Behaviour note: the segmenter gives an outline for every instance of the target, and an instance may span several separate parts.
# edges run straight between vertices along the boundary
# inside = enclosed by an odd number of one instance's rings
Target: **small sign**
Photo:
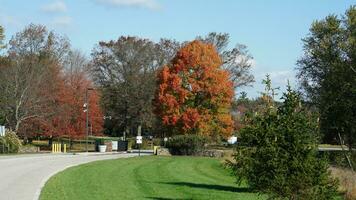
[[[136,143],[138,144],[142,144],[142,136],[137,136],[136,139]]]

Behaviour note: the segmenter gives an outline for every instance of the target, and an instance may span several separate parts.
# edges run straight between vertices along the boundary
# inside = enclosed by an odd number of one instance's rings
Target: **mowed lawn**
[[[149,199],[160,200],[183,199],[210,199],[214,200],[221,199],[227,200],[232,199],[236,200],[239,199],[247,200],[264,199],[263,197],[251,192],[247,187],[235,185],[235,178],[230,174],[228,170],[223,168],[221,161],[213,158],[191,157],[170,157],[144,156],[140,157],[123,159],[100,161],[82,165],[70,168],[52,177],[46,184],[41,194],[40,200],[99,200]]]

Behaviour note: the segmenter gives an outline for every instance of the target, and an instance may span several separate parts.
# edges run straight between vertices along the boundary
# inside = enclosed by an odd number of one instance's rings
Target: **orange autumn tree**
[[[164,127],[172,134],[193,134],[209,136],[216,138],[221,137],[225,138],[231,135],[233,130],[233,122],[230,113],[230,109],[233,96],[233,84],[229,79],[229,73],[221,68],[222,62],[216,50],[212,45],[203,43],[200,41],[193,41],[181,48],[168,66],[164,66],[158,74],[158,85],[154,102],[155,107],[155,111],[161,120]]]
[[[49,112],[54,113],[46,118],[35,118],[27,120],[22,127],[22,132],[28,133],[28,137],[38,135],[50,137],[68,137],[72,139],[83,138],[86,134],[86,114],[83,110],[83,105],[85,101],[85,93],[87,88],[93,88],[92,82],[88,79],[84,73],[80,72],[72,73],[62,74],[60,80],[57,76],[56,82],[57,88],[49,95],[53,95],[53,105],[49,107],[43,107],[43,112]],[[96,135],[102,135],[103,125],[103,114],[99,104],[100,98],[98,90],[91,90],[88,95],[89,105],[89,134]],[[45,95],[49,91],[44,91],[43,95]]]
[[[64,76],[65,81],[63,86],[63,90],[59,94],[58,102],[59,106],[59,112],[58,117],[54,118],[51,123],[52,127],[56,132],[60,132],[61,135],[65,135],[71,138],[78,138],[82,137],[86,135],[86,114],[83,110],[83,105],[85,101],[85,93],[87,88],[92,88],[92,82],[88,79],[84,73],[80,72],[74,73],[69,73]],[[99,102],[99,91],[95,90],[90,90],[88,94],[89,110],[89,134],[91,133],[94,135],[102,135],[103,125],[103,114],[100,107]]]

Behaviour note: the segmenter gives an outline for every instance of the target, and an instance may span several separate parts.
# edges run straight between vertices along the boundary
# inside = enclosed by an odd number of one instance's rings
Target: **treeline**
[[[320,127],[323,142],[327,143],[342,144],[347,144],[350,148],[354,147],[356,140],[356,6],[354,5],[347,10],[343,16],[329,15],[324,19],[319,21],[315,21],[311,26],[309,35],[303,39],[304,49],[304,53],[298,61],[298,72],[297,76],[300,81],[301,91],[309,104],[316,109],[319,115]]]
[[[0,115],[1,123],[13,130],[20,136],[26,139],[38,136],[54,137],[58,136],[79,137],[85,133],[85,114],[83,111],[84,95],[86,88],[94,86],[89,76],[88,70],[89,62],[85,56],[78,51],[72,49],[68,39],[47,30],[45,26],[31,24],[22,31],[15,34],[10,40],[8,44],[1,46],[6,49],[1,57],[0,68]],[[89,101],[91,106],[90,119],[90,126],[93,134],[102,134],[102,114],[99,104],[99,97],[97,91],[92,91]],[[1,27],[1,36],[4,30]]]
[[[155,99],[155,93],[162,83],[173,87],[176,83],[162,81],[162,69],[167,66],[165,73],[173,81],[175,76],[179,76],[181,82],[186,77],[194,77],[198,80],[190,80],[188,85],[181,85],[170,92],[163,93],[177,97],[176,92],[194,93],[194,99],[183,95],[186,100],[181,102],[181,107],[187,108],[202,101],[204,91],[209,93],[210,97],[205,99],[212,100],[211,90],[202,85],[199,79],[201,69],[188,65],[195,62],[185,59],[184,55],[177,55],[177,52],[192,44],[171,39],[161,39],[157,41],[135,37],[120,37],[116,40],[99,42],[94,48],[89,59],[78,50],[73,50],[68,39],[48,30],[44,26],[31,24],[11,37],[8,43],[4,43],[3,29],[0,25],[0,46],[2,53],[0,57],[0,122],[15,131],[22,137],[47,136],[60,136],[79,137],[85,135],[85,113],[83,107],[86,91],[89,95],[89,132],[93,134],[104,134],[114,136],[133,136],[137,134],[137,129],[140,125],[144,134],[161,136],[168,130],[174,132],[175,128],[184,127],[180,124],[171,123],[185,114],[173,107],[159,117],[154,113],[155,105],[159,99]],[[355,140],[356,109],[355,16],[355,6],[352,6],[342,18],[332,15],[312,24],[309,35],[303,39],[304,53],[297,63],[299,86],[299,92],[302,96],[302,102],[319,122],[319,141],[323,143],[346,144],[351,148]],[[228,78],[232,83],[234,91],[241,91],[240,87],[250,85],[254,80],[251,71],[252,57],[247,50],[247,46],[237,44],[231,49],[230,36],[225,33],[210,33],[205,36],[198,36],[194,39],[203,43],[180,53],[201,57],[202,66],[210,61],[213,66],[219,64],[218,68],[228,72]],[[259,99],[249,100],[244,93],[234,101],[229,114],[232,114],[235,132],[240,130],[246,123],[244,116],[256,112],[265,107],[264,103],[273,101],[275,88],[268,88],[272,93],[267,95],[267,89]],[[200,115],[212,119],[218,128],[222,121],[230,123],[228,117],[223,120],[211,118],[227,111],[228,105],[214,114],[205,112],[203,109],[216,110],[216,106],[209,101],[195,107]],[[220,57],[213,62],[194,50],[196,48],[201,48],[204,53]],[[177,71],[173,65],[181,65],[177,62],[185,62],[185,70]],[[211,76],[207,82],[217,80],[219,76]],[[268,77],[263,83],[271,86],[271,81]],[[197,83],[198,88],[188,88]],[[204,72],[214,71],[205,67]],[[214,46],[213,50],[205,44]],[[202,129],[191,132],[200,133]],[[86,90],[92,87],[96,90]],[[175,126],[169,129],[169,124]],[[232,131],[226,131],[226,136]],[[167,99],[160,104],[167,103]],[[196,111],[191,110],[191,115]],[[204,88],[203,93],[199,89]],[[216,88],[220,85],[215,83]]]
[[[104,134],[113,136],[136,135],[138,126],[142,126],[143,134],[158,135],[163,133],[161,122],[153,112],[153,101],[157,84],[157,72],[170,62],[180,48],[188,43],[167,39],[162,39],[157,42],[136,37],[120,37],[116,40],[99,42],[92,51],[91,58],[88,58],[79,51],[71,48],[70,41],[65,37],[48,30],[44,26],[31,24],[21,31],[12,36],[7,45],[3,43],[3,31],[1,27],[1,47],[3,52],[0,64],[0,89],[2,93],[0,97],[0,122],[15,131],[22,137],[47,136],[53,137],[60,136],[79,137],[85,135],[85,113],[83,107],[86,92],[89,94],[89,120],[90,134]],[[248,85],[255,80],[250,72],[252,57],[247,50],[246,46],[238,44],[233,48],[227,48],[230,46],[229,35],[224,33],[210,33],[205,36],[197,36],[196,39],[214,46],[222,61],[222,69],[229,71],[229,78],[235,88]],[[88,88],[96,88],[88,92]]]
[[[335,144],[344,144],[349,146],[350,150],[355,147],[356,137],[356,35],[356,6],[351,6],[343,16],[329,15],[324,19],[313,22],[310,29],[310,33],[303,39],[303,53],[297,62],[297,66],[298,92],[301,97],[302,104],[307,108],[309,113],[318,121],[318,139],[320,143]],[[271,81],[268,76],[262,83],[269,85],[259,98],[253,99],[248,99],[245,93],[241,93],[233,105],[233,114],[239,119],[235,120],[237,129],[241,129],[244,124],[244,116],[259,112],[263,108],[266,101],[273,101],[276,91],[281,93],[271,86]],[[268,96],[268,89],[270,91]]]
[[[102,89],[102,104],[105,115],[112,116],[110,120],[105,120],[105,133],[113,136],[122,135],[124,131],[128,135],[136,135],[138,126],[142,126],[142,131],[146,134],[161,136],[166,132],[162,124],[162,120],[158,119],[154,113],[154,109],[153,102],[157,86],[157,74],[164,65],[170,64],[171,60],[175,57],[178,50],[189,43],[185,42],[178,42],[174,40],[165,39],[155,42],[145,39],[134,37],[121,37],[115,41],[102,42],[92,51],[92,76],[97,86]],[[248,52],[246,46],[237,44],[235,48],[229,49],[229,34],[211,33],[204,37],[198,35],[197,39],[206,43],[214,45],[218,53],[222,60],[222,68],[230,72],[230,77],[228,77],[234,84],[235,88],[248,85],[254,81],[253,77],[250,72],[252,56]]]
[[[331,176],[328,168],[330,163],[344,165],[334,160],[345,160],[353,172],[356,165],[355,145],[356,139],[356,72],[355,68],[356,52],[356,6],[351,6],[342,17],[331,15],[322,20],[316,21],[311,25],[310,32],[303,40],[304,53],[297,63],[298,77],[300,84],[299,92],[295,91],[288,84],[287,91],[283,93],[280,104],[274,101],[275,90],[268,75],[263,82],[266,86],[266,90],[262,94],[260,98],[253,100],[247,99],[244,93],[237,99],[235,106],[239,132],[239,141],[233,161],[228,161],[228,166],[230,166],[240,183],[247,183],[251,189],[265,195],[270,199],[335,199],[345,192],[344,199],[355,199],[351,186],[340,181],[342,187],[338,186],[338,180]],[[320,143],[338,144],[343,151],[341,157],[334,155],[327,156],[320,155],[318,147]],[[340,191],[343,186],[347,192]],[[345,152],[344,144],[349,147]]]

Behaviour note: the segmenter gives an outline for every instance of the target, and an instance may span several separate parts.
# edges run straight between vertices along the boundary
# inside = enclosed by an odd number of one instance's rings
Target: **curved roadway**
[[[69,167],[81,164],[99,160],[123,158],[136,156],[138,154],[129,154],[123,153],[121,154],[112,154],[108,155],[92,154],[83,154],[79,155],[59,154],[23,155],[17,156],[0,156],[0,200],[37,200],[39,197],[41,189],[47,180],[53,175]]]

